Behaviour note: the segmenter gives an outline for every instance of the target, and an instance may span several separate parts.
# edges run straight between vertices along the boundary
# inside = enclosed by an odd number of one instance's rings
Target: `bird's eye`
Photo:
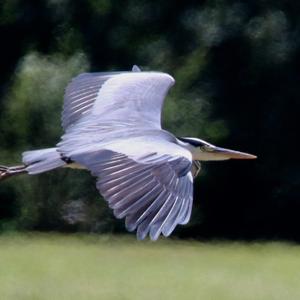
[[[206,152],[210,152],[214,151],[214,148],[211,146],[207,145],[203,145],[201,148],[202,150]]]

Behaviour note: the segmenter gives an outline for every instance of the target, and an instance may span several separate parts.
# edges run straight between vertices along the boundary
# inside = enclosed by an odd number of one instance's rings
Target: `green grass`
[[[264,299],[300,299],[300,246],[281,243],[263,243],[249,244],[225,242],[206,243],[193,241],[161,240],[155,243],[149,241],[139,242],[133,238],[122,237],[75,235],[39,234],[15,235],[0,235],[0,299],[26,299],[30,300],[41,299],[126,299],[130,300],[139,299],[147,300],[162,299],[203,299],[207,300],[238,299]]]

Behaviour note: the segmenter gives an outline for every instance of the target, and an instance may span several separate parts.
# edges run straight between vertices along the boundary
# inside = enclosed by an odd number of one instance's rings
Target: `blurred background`
[[[239,1],[175,1],[43,0],[38,1],[2,0],[0,6],[0,125],[0,164],[18,164],[23,150],[51,147],[58,142],[61,134],[60,117],[65,87],[72,77],[82,72],[130,70],[135,63],[143,70],[156,70],[170,73],[177,81],[168,96],[164,110],[164,128],[180,136],[192,136],[199,137],[217,145],[258,155],[257,161],[230,161],[203,164],[202,172],[195,182],[195,202],[191,222],[184,227],[179,226],[173,234],[180,238],[213,239],[271,239],[300,240],[300,201],[299,150],[297,142],[299,136],[300,88],[300,4],[294,0],[276,1],[267,0]],[[93,178],[86,171],[58,170],[45,174],[31,177],[25,176],[1,182],[0,191],[0,231],[30,230],[45,231],[111,233],[125,233],[123,222],[116,220],[96,190]]]

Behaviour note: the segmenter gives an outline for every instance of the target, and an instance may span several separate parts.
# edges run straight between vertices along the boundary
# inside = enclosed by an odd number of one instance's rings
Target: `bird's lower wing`
[[[92,152],[73,155],[72,159],[89,169],[93,175],[97,177],[97,187],[100,192],[113,210],[116,218],[126,218],[126,228],[130,231],[137,229],[137,237],[142,240],[149,234],[152,240],[156,240],[161,233],[165,236],[169,236],[177,224],[185,224],[189,221],[192,209],[193,195],[193,177],[191,173],[191,160],[183,156],[174,156],[152,152],[147,152],[135,159],[131,156],[107,149]]]

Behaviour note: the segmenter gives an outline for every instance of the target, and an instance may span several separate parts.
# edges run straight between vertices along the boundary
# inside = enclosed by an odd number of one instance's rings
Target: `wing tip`
[[[141,70],[137,65],[133,65],[132,70],[132,72],[141,72]]]
[[[170,86],[173,86],[175,83],[175,79],[169,74],[162,72],[156,72],[162,74],[167,77],[170,81]],[[136,73],[141,72],[142,72],[141,68],[139,66],[135,65],[133,65],[132,70],[132,72]],[[153,72],[149,72],[152,73],[157,73],[155,72],[151,71]]]

